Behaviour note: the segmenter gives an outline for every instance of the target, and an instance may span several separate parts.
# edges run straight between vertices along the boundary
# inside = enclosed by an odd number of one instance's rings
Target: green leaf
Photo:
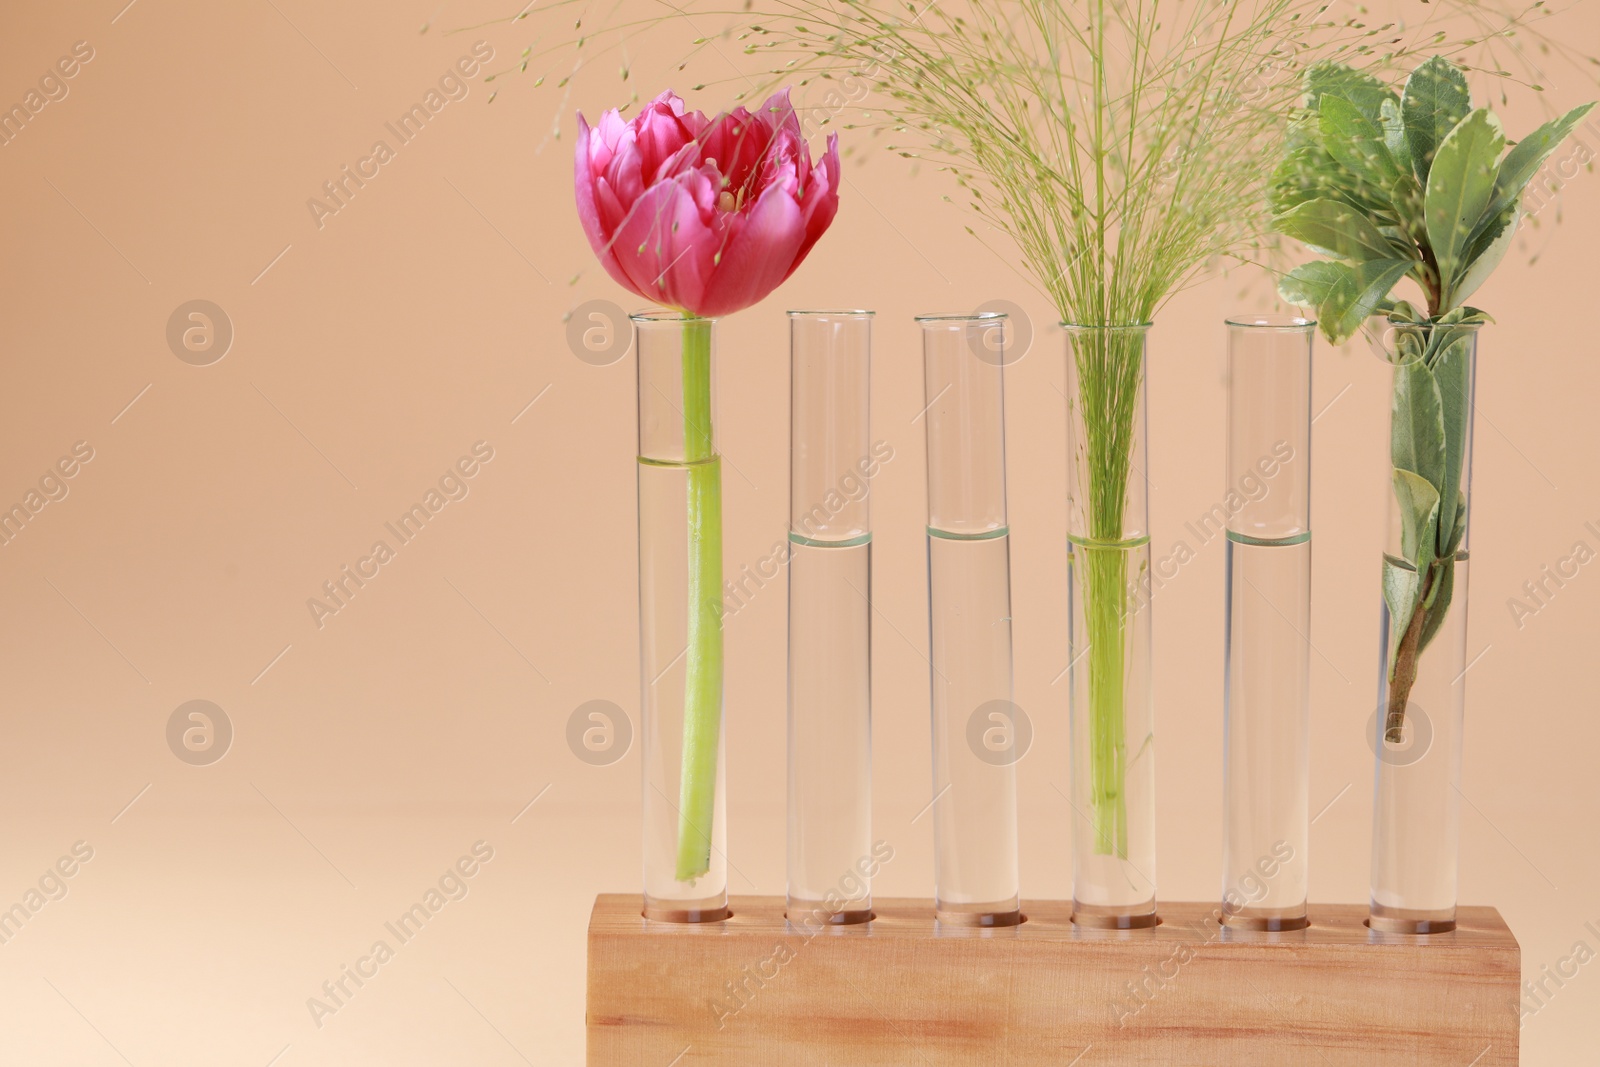
[[[1320,107],[1320,128],[1324,147],[1336,161],[1374,187],[1386,191],[1391,188],[1403,173],[1386,145],[1382,128],[1364,115],[1356,105],[1341,97],[1330,94],[1322,96]]]
[[[1451,522],[1454,531],[1445,548],[1433,564],[1433,583],[1426,598],[1425,613],[1418,648],[1419,653],[1424,650],[1441,629],[1453,597],[1454,578],[1456,569],[1454,557],[1465,537],[1467,502],[1465,493],[1458,493],[1454,516]]]
[[[1364,183],[1358,175],[1339,164],[1322,146],[1318,128],[1314,138],[1298,144],[1289,150],[1274,172],[1269,188],[1269,205],[1276,215],[1309,201],[1324,199],[1342,202],[1368,214],[1388,210],[1388,198],[1383,192]]]
[[[1441,405],[1442,442],[1443,449],[1441,477],[1436,483],[1440,500],[1449,503],[1441,512],[1435,555],[1441,556],[1449,554],[1451,544],[1458,541],[1454,525],[1460,493],[1470,414],[1471,364],[1469,357],[1473,340],[1471,331],[1436,327],[1434,332],[1447,331],[1443,349],[1434,357],[1431,373]]]
[[[1391,188],[1390,193],[1394,215],[1409,244],[1420,248],[1427,244],[1424,190],[1412,173],[1403,173]]]
[[[1458,325],[1491,323],[1495,321],[1484,310],[1462,305],[1454,308],[1439,317],[1435,322],[1439,325]],[[1436,354],[1442,351],[1446,342],[1455,336],[1446,331],[1442,331],[1430,337],[1429,352]],[[1430,366],[1434,357],[1430,356]]]
[[[1386,354],[1390,362],[1396,366],[1422,360],[1426,352],[1429,333],[1425,316],[1407,300],[1396,300],[1388,313],[1389,334],[1389,349]]]
[[[1341,97],[1357,107],[1366,118],[1375,123],[1380,121],[1383,101],[1395,99],[1393,92],[1377,78],[1341,64],[1325,61],[1308,68],[1304,78],[1306,90],[1305,105],[1308,110],[1318,111],[1325,96],[1330,95]]]
[[[1413,324],[1421,324],[1425,319],[1418,310],[1409,301],[1401,300],[1395,302],[1390,314],[1391,320],[1398,323]]]
[[[1391,97],[1383,100],[1380,111],[1380,120],[1384,141],[1392,156],[1402,169],[1411,171],[1410,151],[1406,139],[1400,101]]]
[[[1471,109],[1469,89],[1460,69],[1443,57],[1435,56],[1414,70],[1405,84],[1401,105],[1406,140],[1414,171],[1419,181],[1426,185],[1437,149],[1448,133],[1467,116]]]
[[[1573,109],[1565,115],[1544,124],[1512,147],[1501,164],[1496,179],[1489,211],[1491,215],[1503,211],[1520,201],[1522,192],[1550,156],[1571,133],[1596,104],[1592,102]]]
[[[1425,347],[1423,339],[1417,330],[1401,329],[1393,333],[1393,349],[1390,354],[1391,362],[1400,365],[1413,361],[1420,361],[1424,355]],[[1391,312],[1391,322],[1395,321]]]
[[[1355,269],[1345,264],[1324,260],[1317,260],[1297,267],[1282,278],[1278,286],[1278,292],[1286,302],[1304,307],[1320,308],[1338,286],[1345,282]]]
[[[1409,626],[1420,599],[1421,579],[1417,572],[1404,561],[1385,555],[1383,563],[1382,584],[1384,601],[1389,610],[1388,661],[1391,681],[1398,647]]]
[[[1274,215],[1284,213],[1302,203],[1328,196],[1330,191],[1329,173],[1331,160],[1316,141],[1296,145],[1289,149],[1274,171],[1269,187],[1269,205]]]
[[[1447,558],[1455,555],[1464,541],[1467,528],[1467,500],[1465,492],[1458,491],[1457,498],[1457,504],[1451,524],[1453,533],[1448,541],[1444,542],[1445,550],[1440,554],[1440,558]]]
[[[1367,261],[1354,268],[1347,288],[1334,292],[1319,310],[1319,320],[1323,325],[1323,331],[1332,343],[1340,343],[1360,329],[1365,319],[1385,301],[1394,287],[1416,264],[1414,260],[1392,259]]]
[[[1440,390],[1425,360],[1412,360],[1396,366],[1391,412],[1391,462],[1394,468],[1417,475],[1428,482],[1437,498],[1445,461],[1445,425]],[[1406,552],[1407,558],[1416,561],[1412,553]]]
[[[1424,196],[1427,236],[1438,266],[1443,296],[1441,306],[1446,309],[1455,305],[1453,294],[1465,271],[1466,255],[1473,235],[1491,200],[1504,139],[1499,119],[1488,109],[1477,109],[1454,128],[1439,145],[1428,179]]]
[[[1434,559],[1440,500],[1437,489],[1424,478],[1410,471],[1396,468],[1392,472],[1393,487],[1401,521],[1402,553],[1419,574],[1424,572]]]
[[[1340,344],[1354,334],[1415,263],[1409,260],[1373,260],[1354,266],[1330,261],[1316,261],[1297,268],[1280,281],[1279,293],[1288,302],[1315,308],[1321,330],[1331,343]]]
[[[1274,218],[1274,228],[1334,258],[1361,262],[1371,260],[1391,260],[1402,257],[1405,253],[1385,237],[1366,215],[1347,204],[1327,199],[1307,201]]]
[[[1452,294],[1455,302],[1464,301],[1481,287],[1508,252],[1514,240],[1520,208],[1518,204],[1512,203],[1497,217],[1484,216],[1491,222],[1486,226],[1480,224],[1480,232],[1474,239],[1466,254],[1466,267]]]
[[[1418,646],[1419,654],[1425,649],[1441,628],[1452,600],[1455,569],[1454,560],[1437,560],[1433,568],[1434,580],[1430,589]]]

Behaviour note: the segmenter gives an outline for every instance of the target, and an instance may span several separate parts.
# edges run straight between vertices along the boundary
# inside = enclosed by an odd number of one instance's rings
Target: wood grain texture
[[[877,900],[872,924],[813,930],[785,922],[782,898],[734,897],[732,919],[698,928],[642,920],[638,895],[601,895],[594,906],[588,935],[587,1056],[589,1067],[898,1067],[1103,1067],[1381,1067],[1514,1067],[1518,1060],[1520,949],[1493,908],[1461,908],[1457,931],[1428,938],[1374,934],[1365,928],[1362,905],[1312,905],[1310,929],[1289,934],[1224,934],[1210,904],[1163,904],[1161,925],[1152,930],[1118,933],[1075,929],[1067,902],[1032,902],[1021,927],[984,932],[936,930],[930,900]]]

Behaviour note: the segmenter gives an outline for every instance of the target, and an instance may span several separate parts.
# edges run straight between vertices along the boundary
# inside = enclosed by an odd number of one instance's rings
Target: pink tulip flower
[[[663,92],[629,123],[612,109],[591,129],[580,114],[576,157],[576,199],[580,220],[597,256],[613,279],[644,299],[700,316],[715,317],[749,307],[768,295],[796,269],[836,215],[840,167],[835,134],[828,137],[826,155],[814,166],[786,89],[772,97],[754,114],[741,107],[712,119],[686,109],[683,101],[671,91]]]

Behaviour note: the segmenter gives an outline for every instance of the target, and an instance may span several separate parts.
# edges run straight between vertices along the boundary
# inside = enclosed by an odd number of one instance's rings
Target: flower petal
[[[771,96],[761,107],[760,114],[763,121],[774,131],[786,132],[803,141],[803,133],[796,113],[790,99],[790,90],[786,87]]]
[[[795,199],[793,186],[780,183],[767,186],[754,203],[738,214],[727,215],[726,241],[698,306],[685,305],[690,311],[707,316],[723,315],[751,306],[772,292],[792,271],[796,255],[806,235],[800,208]]]
[[[800,265],[816,242],[832,223],[838,208],[838,185],[840,178],[840,164],[837,145],[837,134],[830,134],[825,155],[810,171],[810,177],[802,193],[800,204],[805,228],[805,237],[790,268],[790,273]]]
[[[717,117],[701,135],[701,158],[716,160],[718,170],[727,180],[727,188],[737,194],[746,188],[759,171],[764,157],[772,142],[773,129],[741,107]]]
[[[641,160],[642,173],[655,179],[663,163],[675,157],[685,145],[695,143],[694,135],[682,119],[682,101],[673,96],[677,111],[659,98],[645,109],[632,125]]]
[[[625,287],[634,288],[612,250],[608,234],[609,230],[603,221],[600,200],[597,196],[596,179],[591,166],[591,141],[601,139],[600,130],[592,130],[579,113],[575,166],[575,196],[579,220],[592,249],[608,274]]]
[[[618,109],[612,109],[603,113],[598,128],[600,132],[603,145],[609,150],[614,151],[624,136],[629,133],[629,126],[621,117]]]
[[[696,200],[683,182],[669,181],[653,186],[630,206],[628,214],[616,231],[612,249],[633,291],[648,299],[673,307],[697,312],[713,268],[717,238],[702,220]]]
[[[630,130],[614,148],[611,158],[603,169],[596,172],[610,185],[625,206],[643,194],[649,183],[643,168],[643,162],[639,152],[636,140]]]

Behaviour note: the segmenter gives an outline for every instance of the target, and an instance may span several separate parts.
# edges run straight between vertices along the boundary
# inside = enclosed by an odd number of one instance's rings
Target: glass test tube
[[[871,878],[877,867],[871,837],[870,483],[884,458],[870,437],[869,390],[871,311],[793,311],[789,313],[791,347],[790,510],[788,537],[788,740],[787,913],[792,924],[812,926],[865,922],[872,917]]]
[[[1224,824],[1222,920],[1229,927],[1273,931],[1295,930],[1307,926],[1309,827],[1309,763],[1311,378],[1314,322],[1301,318],[1257,317],[1227,321],[1229,373],[1225,491],[1218,514],[1226,529],[1227,593],[1225,623]]]
[[[1003,379],[1003,314],[920,317],[925,364],[931,696],[936,915],[942,923],[986,927],[1012,926],[1020,922],[1015,763],[1019,757],[1019,711],[1012,702],[1013,692],[1008,525],[1006,511]]]

